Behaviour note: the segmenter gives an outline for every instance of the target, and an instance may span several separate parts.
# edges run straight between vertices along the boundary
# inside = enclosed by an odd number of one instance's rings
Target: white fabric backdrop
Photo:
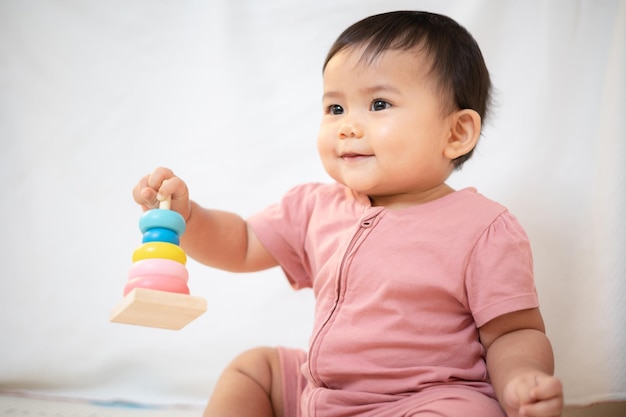
[[[41,1],[0,0],[0,175],[2,187],[0,226],[2,233],[0,296],[0,388],[96,398],[114,398],[163,403],[204,403],[220,371],[236,353],[257,345],[306,346],[312,313],[311,292],[292,292],[278,269],[238,277],[190,263],[192,293],[208,298],[209,312],[178,333],[109,323],[109,311],[121,298],[132,251],[139,244],[138,215],[129,191],[139,178],[159,164],[171,167],[188,181],[193,197],[202,203],[248,215],[277,200],[289,187],[304,181],[328,181],[316,156],[315,142],[320,114],[321,63],[331,42],[349,24],[372,13],[404,8],[432,10],[453,16],[475,35],[484,53],[496,87],[497,108],[474,158],[451,181],[455,187],[473,186],[511,208],[531,236],[543,311],[557,357],[557,374],[564,380],[568,404],[626,398],[625,269],[626,157],[626,1],[427,1],[321,0],[297,2],[274,0],[153,1]]]

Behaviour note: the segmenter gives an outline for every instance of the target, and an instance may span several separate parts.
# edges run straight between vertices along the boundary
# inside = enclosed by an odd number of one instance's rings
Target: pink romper
[[[479,340],[478,328],[503,314],[539,306],[534,284],[531,249],[526,235],[517,221],[505,208],[468,188],[428,203],[397,210],[371,206],[366,196],[356,195],[340,184],[306,184],[292,189],[281,202],[251,217],[249,223],[263,244],[279,263],[294,288],[312,287],[316,301],[315,320],[308,355],[301,351],[281,348],[287,417],[410,416],[463,416],[500,417],[504,415],[497,402],[487,374],[484,349]]]

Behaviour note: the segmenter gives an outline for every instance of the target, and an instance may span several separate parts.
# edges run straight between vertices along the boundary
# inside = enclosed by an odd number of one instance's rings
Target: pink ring
[[[190,293],[188,286],[185,282],[177,278],[155,275],[144,276],[133,279],[128,282],[124,289],[124,297],[135,288],[143,288],[156,290],[175,293],[188,294]]]
[[[137,277],[153,275],[174,277],[184,282],[188,282],[188,271],[184,265],[176,261],[163,258],[149,258],[147,259],[139,260],[131,265],[128,274],[128,279],[130,280]]]

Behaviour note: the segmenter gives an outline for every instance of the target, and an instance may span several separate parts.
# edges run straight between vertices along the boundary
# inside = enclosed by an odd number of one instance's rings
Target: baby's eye
[[[390,108],[391,104],[385,100],[377,99],[372,102],[370,110],[373,111],[378,111]]]
[[[335,104],[328,106],[327,111],[328,109],[328,113],[334,115],[338,115],[343,114],[344,110],[342,106]]]

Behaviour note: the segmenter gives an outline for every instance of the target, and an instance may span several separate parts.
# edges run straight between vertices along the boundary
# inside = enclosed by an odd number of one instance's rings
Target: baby
[[[158,201],[172,196],[172,208],[182,214],[188,225],[180,245],[197,261],[229,271],[258,271],[279,265],[294,288],[312,288],[316,299],[315,322],[308,352],[281,347],[251,349],[235,359],[220,376],[204,416],[310,416],[325,417],[374,416],[379,417],[420,416],[475,417],[560,416],[563,406],[562,385],[553,375],[553,353],[545,332],[533,279],[532,256],[527,236],[513,215],[472,188],[453,190],[445,180],[470,157],[479,139],[488,108],[491,82],[480,49],[470,34],[450,18],[432,13],[404,11],[375,15],[358,22],[343,32],[332,46],[323,68],[323,115],[317,144],[323,166],[336,183],[300,185],[289,191],[281,201],[246,220],[232,213],[206,209],[189,199],[187,185],[170,170],[161,167],[139,181],[132,193],[144,210],[158,206]]]

